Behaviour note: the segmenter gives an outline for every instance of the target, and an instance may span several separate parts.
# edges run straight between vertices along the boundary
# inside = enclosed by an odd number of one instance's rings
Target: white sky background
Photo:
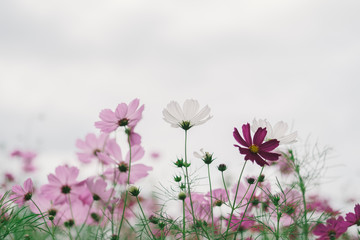
[[[153,183],[162,175],[170,179],[175,172],[171,162],[183,154],[183,131],[173,128],[162,120],[162,110],[170,100],[183,101],[188,98],[198,99],[202,106],[207,104],[211,107],[213,119],[204,125],[190,130],[190,153],[203,147],[217,157],[216,164],[224,162],[231,166],[234,173],[238,172],[243,161],[238,152],[232,145],[235,141],[232,136],[233,127],[238,127],[254,118],[266,118],[274,123],[283,119],[299,132],[299,149],[310,134],[312,143],[317,141],[319,145],[333,147],[327,171],[322,179],[321,192],[331,197],[340,209],[343,201],[350,197],[360,198],[359,188],[360,174],[359,139],[360,129],[359,98],[360,24],[360,1],[303,0],[299,1],[60,1],[1,1],[0,6],[0,108],[1,114],[0,135],[2,172],[17,165],[7,155],[15,148],[34,150],[39,153],[38,163],[42,172],[37,174],[39,181],[46,181],[46,175],[62,162],[77,164],[75,142],[77,138],[84,138],[88,132],[98,132],[93,125],[101,109],[108,108],[114,109],[121,102],[127,102],[137,97],[146,105],[142,120],[137,128],[143,139],[143,146],[147,152],[160,151],[163,158],[154,165]],[[154,164],[147,157],[144,162]],[[253,174],[257,174],[260,168],[255,168]]]

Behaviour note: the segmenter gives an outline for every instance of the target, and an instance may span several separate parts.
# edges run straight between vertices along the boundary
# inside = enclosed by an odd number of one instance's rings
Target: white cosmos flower
[[[201,125],[202,124],[209,120],[213,116],[210,116],[210,109],[207,105],[200,110],[199,111],[200,106],[197,100],[189,99],[184,102],[182,109],[177,101],[171,101],[163,111],[164,120],[169,123],[170,123],[172,127],[180,127],[186,130],[190,129],[193,126]]]
[[[281,142],[279,143],[282,144],[288,144],[296,142],[297,135],[296,131],[292,133],[285,135],[288,129],[288,125],[284,122],[282,121],[278,122],[272,127],[270,123],[265,119],[259,119],[259,121],[258,122],[255,118],[251,127],[252,132],[256,132],[259,127],[260,127],[264,128],[265,126],[267,131],[266,140],[275,139],[276,139]]]

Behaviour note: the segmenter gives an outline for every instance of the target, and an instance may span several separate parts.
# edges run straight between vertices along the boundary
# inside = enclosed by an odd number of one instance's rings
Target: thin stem
[[[188,169],[187,164],[188,166],[187,157],[187,130],[185,130],[185,165],[186,177],[188,188],[188,192],[190,200],[191,209],[191,213],[193,218],[193,222],[196,235],[197,235],[197,239],[200,239],[199,236],[196,225],[196,220],[195,218],[193,205],[192,200],[190,185]]]
[[[183,240],[185,240],[186,227],[185,224],[185,200],[181,200],[183,201]]]
[[[72,207],[71,201],[70,194],[67,194],[69,203],[69,205],[71,216],[74,222],[75,222],[75,220]],[[78,237],[79,235],[79,233],[75,225],[75,229],[76,231]]]
[[[229,219],[227,228],[225,234],[225,238],[227,237],[230,226],[230,225],[233,215],[235,208],[236,201],[238,193],[240,183],[242,175],[246,165],[247,161],[245,161],[245,162],[242,169],[240,174],[239,177],[237,185],[236,192],[235,194],[233,203],[231,213]]]
[[[275,234],[276,240],[280,239],[279,238],[279,224],[281,216],[279,212],[279,209],[277,205],[276,207],[277,221],[276,236]]]
[[[212,190],[211,179],[210,172],[210,168],[209,166],[211,165],[207,164],[208,172],[209,183],[210,191],[210,195],[211,207],[211,211],[212,227],[212,233],[214,234],[215,231],[214,226],[214,222],[213,209],[213,205]]]
[[[229,204],[230,207],[232,205],[231,202],[227,188],[226,183],[224,178],[224,174],[225,173],[221,172],[222,176],[222,179],[225,191],[226,192]]]
[[[128,168],[129,166],[128,172],[127,185],[129,185],[130,178],[131,166],[132,155],[130,139],[130,134],[128,134],[128,138],[129,152],[129,163]],[[128,192],[126,189],[124,203],[121,219],[119,227],[117,236],[120,236],[121,229],[125,214],[125,210],[128,196]]]
[[[252,198],[254,194],[256,189],[259,182],[259,178],[261,175],[263,171],[264,167],[263,166],[261,170],[258,178],[253,191],[249,200],[246,206],[245,210],[239,223],[239,226],[241,226],[241,224],[245,216],[246,212],[248,208]],[[237,232],[235,232],[234,239],[235,240],[236,238]]]
[[[138,196],[136,196],[137,202],[140,208],[142,214],[144,218],[144,220],[146,224],[147,228],[148,226],[149,231],[151,234],[153,238],[153,239],[157,239],[156,238],[152,232],[150,228],[145,214],[141,206]]]

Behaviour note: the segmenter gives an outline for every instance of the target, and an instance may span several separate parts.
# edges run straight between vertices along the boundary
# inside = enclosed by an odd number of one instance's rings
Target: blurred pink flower
[[[88,133],[90,134],[87,134],[84,141],[80,139],[77,140],[76,145],[76,146],[82,151],[77,153],[78,158],[81,162],[86,163],[90,163],[92,159],[97,158],[98,158],[98,153],[103,152],[104,152],[109,135],[107,133],[103,133],[98,137],[97,138],[95,134],[92,133]]]
[[[16,185],[12,187],[12,196],[15,197],[11,199],[20,206],[24,205],[25,202],[31,200],[34,191],[33,187],[33,183],[31,179],[29,178],[27,179],[26,179],[23,185],[24,187],[19,186],[21,185]]]
[[[360,226],[360,204],[356,204],[354,208],[354,213],[347,213],[346,216],[346,221],[352,225],[355,225]]]
[[[101,120],[95,123],[96,128],[99,128],[103,132],[109,133],[116,130],[120,126],[126,126],[131,128],[135,127],[137,123],[142,119],[142,113],[144,109],[144,104],[138,110],[139,103],[139,99],[135,99],[128,104],[124,103],[119,104],[114,112],[109,109],[105,109],[100,112],[99,116]]]
[[[349,223],[345,221],[344,220],[341,216],[337,219],[332,218],[327,220],[326,225],[325,224],[321,224],[317,225],[313,232],[315,236],[320,236],[316,239],[318,240],[333,240],[339,238],[342,234],[346,232],[349,225]]]
[[[72,198],[77,199],[77,196],[81,194],[83,190],[84,181],[78,182],[76,179],[79,173],[78,168],[74,167],[70,167],[66,165],[62,166],[58,166],[55,170],[55,174],[49,174],[48,177],[49,184],[43,185],[41,188],[41,194],[48,199],[54,201],[54,204],[61,204],[67,201],[67,197],[69,196]]]
[[[91,194],[93,200],[96,201],[101,201],[104,203],[108,202],[110,200],[111,190],[106,190],[107,184],[102,178],[99,178],[95,180],[94,178],[88,178],[86,181],[86,183],[87,187]]]
[[[242,213],[238,215],[234,215],[231,220],[230,227],[233,231],[237,231],[241,232],[247,230],[251,228],[255,225],[255,221],[249,216],[245,216],[242,221],[240,226],[240,222],[242,218],[243,213]],[[228,224],[228,219],[225,219],[226,224]]]
[[[266,142],[264,142],[265,137],[267,133],[266,128],[258,128],[254,135],[253,140],[250,133],[250,124],[248,123],[242,126],[242,131],[245,139],[243,139],[236,128],[234,128],[233,136],[238,143],[247,148],[244,148],[238,145],[233,145],[239,148],[240,153],[245,155],[245,160],[250,160],[253,162],[255,161],[259,166],[270,165],[264,160],[274,161],[278,160],[280,154],[271,152],[274,149],[279,146],[279,141],[275,139],[270,140]]]
[[[224,203],[228,202],[228,198],[225,190],[221,188],[216,189],[212,190],[213,205],[217,206],[221,206]],[[206,195],[206,197],[210,199],[210,193],[209,191]]]

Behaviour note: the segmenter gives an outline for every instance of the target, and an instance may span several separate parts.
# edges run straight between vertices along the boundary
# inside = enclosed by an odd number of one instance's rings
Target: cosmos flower
[[[12,187],[12,196],[13,196],[12,200],[20,206],[24,205],[25,202],[31,200],[34,189],[33,188],[33,183],[31,179],[29,177],[27,180],[26,179],[22,188],[20,185],[16,185]]]
[[[294,132],[287,135],[285,135],[288,129],[288,125],[285,122],[281,121],[277,122],[274,126],[274,127],[265,119],[266,120],[261,119],[260,118],[258,122],[255,118],[253,122],[251,129],[254,134],[256,132],[258,128],[266,128],[267,132],[267,134],[265,140],[267,141],[273,139],[277,139],[280,143],[278,144],[290,144],[296,142],[297,134],[297,132]]]
[[[41,188],[41,194],[48,199],[54,201],[54,204],[61,204],[66,202],[68,196],[77,198],[83,191],[83,187],[84,181],[78,182],[76,179],[79,173],[79,169],[75,167],[70,167],[66,165],[62,166],[58,166],[55,170],[55,174],[49,174],[48,177],[49,184],[43,185]]]
[[[120,184],[125,184],[127,181],[129,169],[130,159],[130,150],[126,155],[125,159],[123,158],[120,146],[116,142],[115,140],[110,140],[108,144],[108,150],[107,154],[103,153],[100,153],[99,156],[102,161],[118,165],[114,168],[108,168],[103,174],[108,177],[112,180],[116,180]],[[130,176],[129,183],[133,184],[138,180],[147,176],[149,171],[153,168],[142,164],[133,164],[137,161],[143,157],[145,152],[141,146],[136,145],[131,147],[131,172]]]
[[[320,224],[314,229],[313,234],[319,236],[316,240],[333,240],[339,238],[342,234],[346,232],[348,227],[349,227],[349,223],[344,220],[342,216],[341,216],[337,218],[339,219],[332,218],[327,220],[326,225],[322,224]]]
[[[182,129],[187,130],[194,126],[200,125],[204,123],[209,120],[213,116],[210,116],[210,109],[207,105],[200,110],[199,104],[197,100],[189,99],[184,102],[182,109],[178,103],[172,100],[163,111],[164,120],[172,125],[171,126],[176,128],[179,127],[184,128]]]
[[[346,218],[347,222],[351,224],[351,225],[355,225],[360,226],[360,204],[356,204],[354,208],[354,213],[348,213],[346,214]]]
[[[109,135],[106,133],[102,133],[98,138],[95,134],[91,133],[88,133],[90,134],[87,134],[84,141],[80,139],[77,140],[76,145],[76,146],[82,151],[77,153],[78,158],[81,162],[86,163],[90,163],[92,159],[97,158],[98,158],[98,153],[104,151],[106,146],[106,142],[107,142]]]
[[[266,128],[258,128],[254,135],[253,140],[250,133],[250,124],[248,123],[242,126],[242,130],[245,140],[241,136],[236,128],[234,128],[233,136],[238,143],[243,146],[235,145],[234,146],[239,148],[240,153],[245,155],[245,160],[249,160],[253,162],[255,161],[259,166],[270,165],[264,160],[274,161],[278,160],[280,154],[271,152],[274,149],[279,146],[279,141],[275,139],[272,139],[268,141],[264,142],[265,137],[267,133]]]
[[[102,178],[94,179],[93,177],[87,179],[86,182],[87,187],[91,194],[92,199],[95,201],[101,201],[105,203],[110,200],[111,190],[106,190],[107,184]]]
[[[142,113],[144,109],[144,105],[139,106],[139,99],[135,99],[128,104],[124,103],[119,104],[114,112],[109,109],[105,109],[100,112],[99,116],[101,120],[95,123],[96,128],[99,128],[102,132],[109,133],[115,131],[119,127],[125,126],[131,128],[135,127],[137,123],[142,119]]]

